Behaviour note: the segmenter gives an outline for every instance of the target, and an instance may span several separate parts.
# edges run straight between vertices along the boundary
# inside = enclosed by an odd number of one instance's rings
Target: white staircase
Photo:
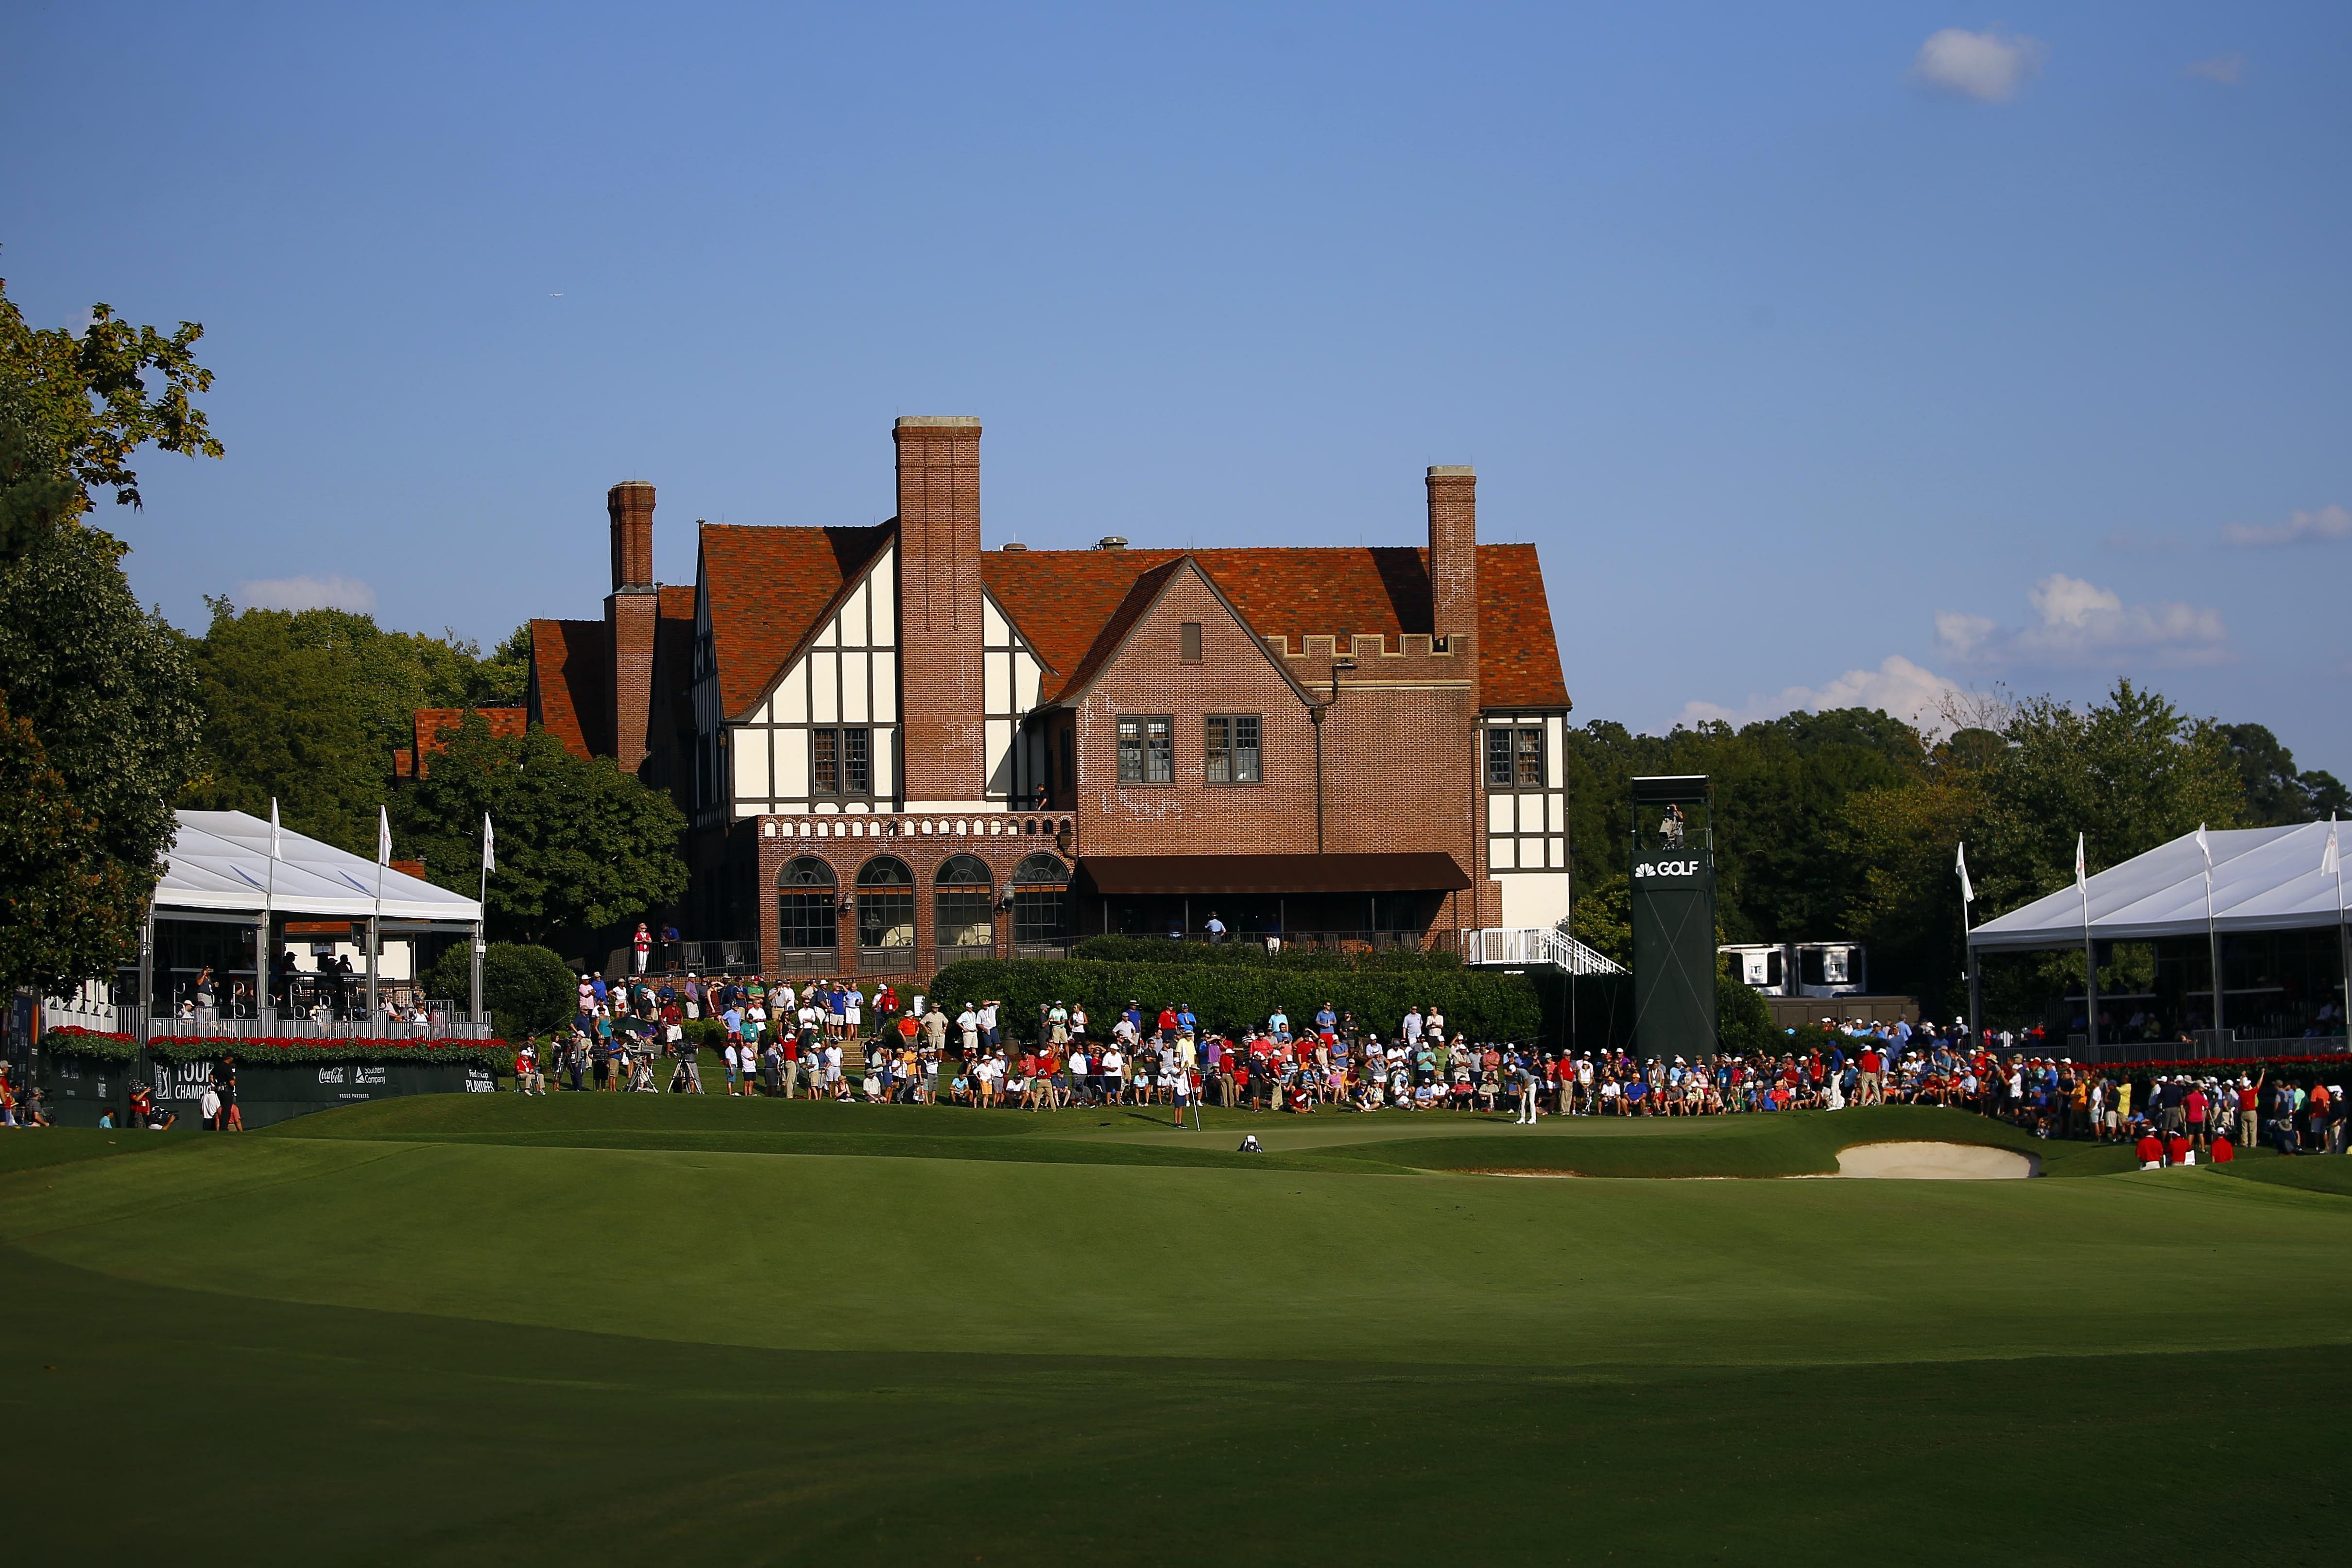
[[[1518,968],[1547,967],[1575,975],[1610,975],[1628,973],[1622,966],[1555,928],[1484,928],[1461,931],[1461,949],[1465,963]]]

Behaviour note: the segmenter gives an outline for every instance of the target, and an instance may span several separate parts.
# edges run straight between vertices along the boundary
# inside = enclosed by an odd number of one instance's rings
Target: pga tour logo
[[[1698,875],[1701,869],[1701,862],[1695,858],[1683,859],[1663,859],[1652,862],[1636,863],[1633,875],[1637,879],[1658,877],[1685,877]]]

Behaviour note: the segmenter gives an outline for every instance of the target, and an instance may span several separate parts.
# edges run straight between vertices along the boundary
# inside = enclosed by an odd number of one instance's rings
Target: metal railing
[[[1200,931],[1179,933],[1142,931],[1121,933],[1138,941],[1167,942],[1171,948],[1181,945],[1262,946],[1270,952],[1300,951],[1361,952],[1401,951],[1453,951],[1454,939],[1449,931],[1326,930],[1276,932],[1230,932],[1219,939]]]
[[[857,950],[857,973],[862,974],[913,974],[918,969],[918,950],[911,945],[881,947],[862,947]]]
[[[456,1003],[436,1000],[425,1006],[427,1022],[420,1024],[380,1016],[321,1019],[305,1016],[266,1012],[258,1018],[184,1018],[173,1016],[153,1017],[142,1037],[170,1037],[226,1039],[289,1038],[329,1040],[353,1039],[485,1039],[496,1037],[493,1025],[469,1022]]]

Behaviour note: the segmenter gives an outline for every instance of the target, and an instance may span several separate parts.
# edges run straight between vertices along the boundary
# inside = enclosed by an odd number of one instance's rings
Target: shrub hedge
[[[1437,1004],[1451,1028],[1476,1039],[1534,1041],[1541,1015],[1535,988],[1526,976],[1492,973],[1403,953],[1339,963],[1294,966],[1282,962],[1150,963],[1129,960],[965,960],[940,973],[931,994],[950,1011],[992,996],[1003,1004],[1003,1025],[1017,1038],[1030,1035],[1039,1007],[1056,1001],[1085,1005],[1099,1036],[1131,997],[1150,1008],[1188,1002],[1205,1026],[1223,1032],[1262,1023],[1279,1005],[1302,1027],[1325,1002],[1385,1037],[1394,1032],[1408,1006]],[[1170,946],[1139,942],[1164,960]],[[1187,948],[1185,955],[1216,949]]]
[[[574,972],[558,953],[542,946],[498,942],[489,944],[484,955],[484,1005],[497,1026],[517,1035],[551,1028],[573,1011],[577,995]],[[463,1002],[471,994],[470,952],[467,942],[457,942],[445,950],[429,976],[432,994]]]
[[[228,1055],[247,1065],[301,1065],[340,1062],[393,1062],[478,1066],[504,1071],[511,1066],[513,1048],[505,1041],[391,1038],[319,1039],[279,1037],[158,1037],[148,1041],[143,1048],[152,1057],[169,1061],[211,1060]],[[53,1054],[115,1063],[134,1062],[143,1047],[130,1036],[68,1027],[46,1032],[42,1047]]]

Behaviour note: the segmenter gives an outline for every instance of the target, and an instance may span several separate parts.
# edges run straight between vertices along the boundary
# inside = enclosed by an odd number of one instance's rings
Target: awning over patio
[[[2340,921],[2337,878],[2320,870],[2330,824],[2314,823],[2298,826],[2209,832],[2213,861],[2211,903],[2213,928],[2225,933],[2331,927]],[[2087,879],[2090,931],[2100,941],[2206,936],[2208,924],[2204,857],[2192,832]],[[2080,944],[2084,935],[2084,893],[2070,884],[1969,931],[1969,945],[1981,950],[2053,948]]]
[[[479,902],[290,830],[279,833],[281,852],[272,867],[270,825],[242,812],[177,811],[178,831],[153,901],[157,918],[170,919],[176,910],[209,913],[261,912],[266,903],[273,912],[366,919],[380,912],[387,920],[469,924],[480,919]]]
[[[1396,853],[1192,856],[1081,856],[1076,868],[1082,893],[1101,896],[1372,893],[1462,890],[1471,883],[1450,855],[1443,852]]]

